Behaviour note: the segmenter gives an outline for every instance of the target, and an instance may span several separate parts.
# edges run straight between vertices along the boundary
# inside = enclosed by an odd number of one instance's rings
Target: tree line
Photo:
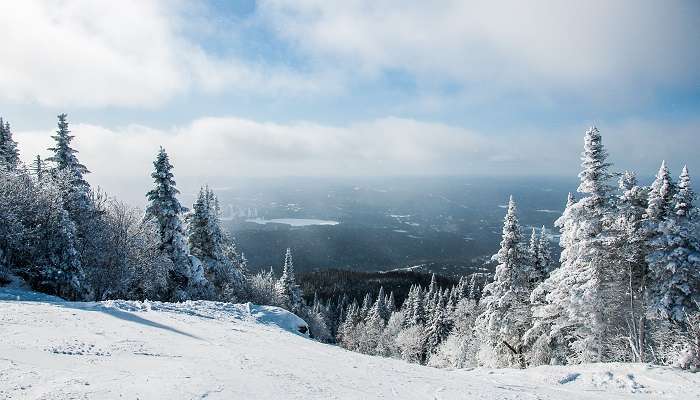
[[[561,257],[558,264],[552,260],[548,234],[544,227],[538,232],[534,228],[528,239],[518,221],[516,202],[510,198],[503,226],[501,246],[494,258],[498,263],[493,278],[479,291],[474,275],[467,286],[465,278],[452,288],[437,288],[433,281],[428,287],[414,286],[400,308],[383,293],[348,305],[340,315],[330,307],[325,308],[329,320],[339,320],[336,339],[347,349],[441,367],[459,368],[468,366],[523,367],[535,365],[617,361],[644,362],[693,368],[700,367],[700,316],[698,304],[700,293],[700,226],[688,169],[684,166],[677,181],[673,179],[664,161],[650,187],[640,185],[633,172],[613,173],[599,130],[592,128],[585,133],[578,199],[569,193],[564,214],[554,223],[560,230]],[[618,177],[617,189],[609,183]]]
[[[560,231],[560,262],[552,260],[548,231],[543,227],[526,237],[519,223],[514,198],[509,201],[502,232],[501,248],[493,258],[499,263],[491,279],[474,274],[449,287],[440,287],[435,276],[427,286],[413,284],[400,305],[382,286],[375,296],[367,292],[361,300],[341,293],[329,300],[305,301],[295,275],[291,249],[287,249],[279,277],[273,270],[251,274],[233,239],[222,228],[219,203],[213,191],[204,185],[190,210],[180,204],[172,165],[165,149],[159,149],[152,167],[153,186],[146,194],[146,209],[136,209],[92,187],[84,177],[90,172],[78,159],[66,115],[61,113],[48,159],[37,156],[28,167],[21,162],[10,124],[0,118],[0,283],[19,277],[33,289],[73,300],[123,299],[177,301],[197,299],[277,305],[304,317],[317,340],[336,342],[347,349],[441,367],[489,366],[494,367],[524,367],[532,365],[616,361],[648,362],[696,367],[700,364],[700,315],[697,310],[700,285],[700,247],[698,213],[687,167],[675,182],[664,162],[651,186],[641,186],[632,172],[613,173],[598,129],[590,128],[585,135],[578,199],[569,193],[565,211],[555,224]],[[609,183],[617,176],[617,189]]]

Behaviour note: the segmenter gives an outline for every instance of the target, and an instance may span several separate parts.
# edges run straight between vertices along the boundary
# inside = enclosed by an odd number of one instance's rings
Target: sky
[[[576,175],[584,132],[591,125],[598,126],[617,170],[631,169],[644,176],[653,175],[663,158],[677,174],[686,162],[692,172],[700,170],[700,2],[636,0],[569,2],[554,1],[282,0],[211,0],[197,3],[183,0],[30,0],[0,3],[0,115],[11,122],[24,160],[47,154],[58,113],[67,112],[81,160],[92,172],[88,180],[107,189],[148,186],[151,163],[161,144],[170,153],[177,175],[195,179],[271,176],[480,175]]]

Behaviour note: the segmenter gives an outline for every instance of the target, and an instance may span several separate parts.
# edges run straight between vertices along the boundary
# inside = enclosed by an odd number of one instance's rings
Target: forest
[[[693,369],[700,367],[700,226],[689,171],[684,167],[676,180],[663,161],[651,186],[640,185],[633,171],[615,172],[596,127],[585,131],[578,192],[567,197],[565,211],[555,224],[560,234],[560,259],[553,259],[549,231],[544,227],[527,232],[519,225],[516,199],[510,198],[504,219],[500,249],[493,257],[498,264],[492,277],[475,274],[452,279],[393,276],[402,283],[387,288],[372,282],[371,275],[338,272],[305,280],[295,274],[292,250],[287,248],[280,270],[251,273],[233,238],[222,228],[220,207],[215,192],[205,185],[190,208],[179,203],[173,165],[165,149],[156,149],[152,173],[153,187],[144,189],[148,205],[141,211],[93,187],[87,182],[88,168],[79,162],[66,114],[60,114],[50,158],[36,157],[30,165],[22,164],[9,122],[0,120],[0,284],[19,279],[37,291],[76,301],[119,299],[176,302],[199,300],[273,305],[288,309],[307,321],[314,338],[354,351],[438,367],[457,368],[476,366],[523,368],[538,365],[620,361],[643,362]]]

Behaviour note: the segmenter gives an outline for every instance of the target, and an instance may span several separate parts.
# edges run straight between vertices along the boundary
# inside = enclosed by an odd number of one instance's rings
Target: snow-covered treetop
[[[597,199],[605,198],[610,189],[607,182],[612,176],[608,170],[611,164],[606,162],[608,155],[602,143],[602,137],[599,131],[596,127],[591,127],[586,131],[584,139],[584,149],[581,156],[582,164],[582,170],[579,174],[580,184],[577,192],[589,194]]]
[[[690,178],[687,166],[684,166],[677,185],[677,192],[674,197],[674,211],[678,217],[685,217],[689,216],[693,207],[694,193],[691,186]]]
[[[175,187],[176,183],[172,171],[173,167],[170,163],[166,150],[161,147],[153,164],[155,168],[151,175],[154,180],[155,185],[146,195],[150,203],[147,207],[146,212],[147,219],[156,216],[173,216],[181,213],[186,210],[180,203],[175,196],[181,192]]]
[[[498,262],[502,264],[513,264],[517,263],[516,258],[521,256],[519,247],[521,242],[521,234],[516,213],[517,212],[515,202],[511,194],[509,201],[507,213],[504,219],[504,225],[502,231],[502,236],[501,247],[496,256]]]
[[[624,191],[630,190],[638,184],[635,172],[628,171],[624,171],[619,180],[619,188]]]
[[[671,203],[673,199],[675,189],[668,169],[664,160],[661,165],[655,179],[650,188],[648,199],[648,206],[646,212],[647,218],[654,221],[665,219],[669,215],[671,208]]]

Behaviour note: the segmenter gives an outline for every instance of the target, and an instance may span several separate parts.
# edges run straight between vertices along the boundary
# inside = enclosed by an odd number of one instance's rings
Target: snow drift
[[[105,399],[121,398],[170,399],[362,399],[385,398],[408,399],[508,399],[525,398],[554,399],[680,399],[700,397],[700,375],[673,369],[636,364],[594,364],[559,367],[538,367],[525,370],[501,369],[443,370],[358,354],[310,340],[298,329],[306,324],[293,314],[275,307],[200,301],[177,303],[110,301],[95,303],[74,303],[16,288],[0,288],[0,399],[65,399],[72,398]]]

